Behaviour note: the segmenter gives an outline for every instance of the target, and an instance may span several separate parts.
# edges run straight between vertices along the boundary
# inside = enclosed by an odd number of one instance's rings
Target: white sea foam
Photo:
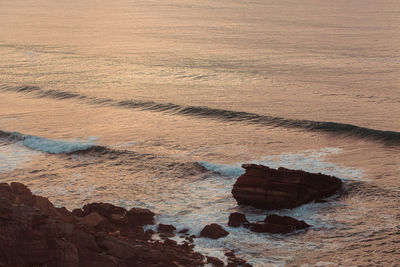
[[[14,144],[7,144],[1,145],[0,143],[0,173],[5,173],[10,172],[21,167],[28,162],[35,156],[37,155],[37,152],[31,150]]]
[[[16,132],[5,132],[0,130],[0,133],[3,139],[10,141],[17,144],[22,145],[34,150],[53,154],[70,153],[77,151],[80,151],[88,149],[95,145],[95,141],[99,138],[97,137],[89,137],[85,140],[74,139],[70,141],[68,140],[54,140],[37,136],[30,135],[26,135]]]
[[[219,164],[209,163],[205,161],[200,161],[202,162],[196,162],[200,165],[204,167],[209,170],[216,172],[228,177],[238,177],[243,174],[244,174],[245,170],[241,167],[241,164],[232,165],[228,164]]]
[[[349,179],[354,180],[363,178],[363,174],[361,170],[337,165],[326,161],[326,157],[332,154],[336,154],[341,152],[341,149],[337,148],[325,148],[318,150],[308,150],[301,153],[286,153],[275,156],[266,156],[258,160],[254,160],[249,162],[240,162],[233,164],[222,164],[210,163],[203,161],[197,163],[209,170],[217,172],[225,176],[237,178],[246,171],[240,165],[247,163],[261,164],[273,168],[277,168],[282,167],[316,173],[321,173],[338,177],[344,179]]]
[[[25,135],[22,141],[18,142],[25,146],[38,151],[55,154],[68,153],[85,150],[88,149],[94,145],[93,140],[95,138],[91,138],[86,141],[74,140],[75,141],[57,140],[53,140],[45,138],[34,136],[29,135]]]

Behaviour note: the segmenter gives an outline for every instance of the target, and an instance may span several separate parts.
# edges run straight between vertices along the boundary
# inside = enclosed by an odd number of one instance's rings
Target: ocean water
[[[188,0],[118,0],[114,1],[94,0],[0,0],[0,182],[18,181],[27,184],[33,192],[47,197],[57,205],[72,209],[90,202],[108,202],[128,208],[135,206],[149,208],[157,213],[157,221],[190,229],[191,234],[198,234],[204,225],[216,222],[224,226],[231,234],[221,240],[195,239],[196,249],[207,255],[223,257],[224,248],[231,249],[255,266],[399,266],[400,255],[400,2],[396,0],[275,1],[213,0],[198,1]],[[311,203],[292,210],[268,211],[238,206],[230,192],[235,181],[243,172],[242,163],[259,163],[275,168],[284,167],[334,175],[344,180],[344,190],[326,203]],[[256,234],[241,228],[227,227],[229,214],[236,211],[244,212],[251,221],[261,220],[270,212],[292,216],[314,225],[308,231],[287,235]]]

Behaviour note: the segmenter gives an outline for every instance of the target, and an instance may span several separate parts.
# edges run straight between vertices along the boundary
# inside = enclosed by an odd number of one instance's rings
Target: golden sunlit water
[[[196,249],[207,255],[221,256],[226,246],[255,266],[398,266],[400,258],[400,2],[396,0],[275,1],[213,0],[110,1],[98,0],[0,0],[0,182],[21,181],[36,193],[48,197],[57,205],[72,209],[90,202],[108,202],[127,207],[146,207],[158,213],[158,221],[173,224],[197,234],[205,224],[217,222],[228,229],[230,236],[217,241],[195,239]],[[292,210],[284,210],[276,213],[297,217],[314,226],[306,232],[289,235],[256,234],[241,228],[231,228],[226,225],[231,211],[245,212],[249,220],[261,220],[270,212],[237,206],[230,192],[235,179],[245,171],[239,166],[250,161],[276,168],[280,166],[334,175],[344,180],[344,191],[326,203],[311,203]]]

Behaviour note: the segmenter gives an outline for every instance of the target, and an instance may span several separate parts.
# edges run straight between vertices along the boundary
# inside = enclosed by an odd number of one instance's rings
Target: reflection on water
[[[221,256],[221,247],[228,247],[258,266],[396,266],[400,260],[399,234],[400,160],[399,131],[400,97],[399,48],[400,2],[391,0],[283,1],[256,0],[252,1],[192,1],[170,0],[166,1],[90,0],[85,1],[1,0],[0,9],[0,182],[22,181],[32,188],[35,193],[50,197],[55,203],[72,209],[93,201],[104,201],[127,207],[137,206],[149,208],[157,212],[159,221],[191,229],[196,234],[205,223],[217,222],[227,227],[232,234],[218,241],[196,239],[197,248],[210,255]],[[314,225],[309,231],[287,236],[249,233],[246,229],[232,229],[226,225],[229,212],[244,211],[251,220],[261,220],[268,212],[237,206],[230,193],[233,182],[243,171],[240,165],[250,162],[337,175],[345,182],[344,191],[326,203],[313,203],[277,213],[298,217]]]

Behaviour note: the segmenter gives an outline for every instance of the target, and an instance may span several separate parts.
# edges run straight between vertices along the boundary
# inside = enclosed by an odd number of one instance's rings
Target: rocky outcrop
[[[131,212],[119,207],[103,203],[94,203],[86,205],[81,209],[77,209],[71,212],[64,208],[55,208],[48,199],[33,195],[27,187],[20,183],[2,184],[0,186],[0,266],[110,266],[203,266],[206,261],[203,255],[195,252],[187,244],[179,245],[172,240],[163,242],[156,241],[149,239],[152,234],[145,234],[140,226],[145,222],[152,222],[149,211],[137,210]]]
[[[262,165],[250,164],[244,164],[242,167],[246,170],[245,174],[239,177],[233,187],[232,192],[233,196],[239,204],[244,204],[253,206],[257,208],[275,210],[285,208],[293,208],[312,201],[327,197],[336,193],[342,184],[341,180],[335,177],[322,174],[316,174],[298,170],[290,170],[285,168],[273,169]]]
[[[200,233],[200,236],[214,239],[219,239],[219,238],[227,236],[229,233],[219,225],[214,223],[213,224],[207,225],[206,225]]]

